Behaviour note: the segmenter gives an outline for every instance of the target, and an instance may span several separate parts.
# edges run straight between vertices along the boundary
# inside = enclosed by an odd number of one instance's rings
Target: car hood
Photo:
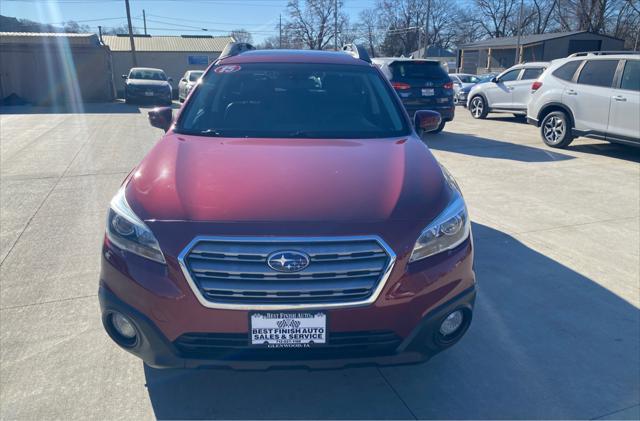
[[[444,179],[441,168],[426,146],[413,136],[389,139],[351,140],[231,138],[190,136],[169,132],[148,154],[127,180],[126,199],[138,216],[147,221],[277,222],[376,221],[393,219],[402,220],[432,220],[447,204],[451,193]]]
[[[138,79],[134,79],[132,80],[127,80],[127,85],[142,86],[170,86],[169,82],[167,81],[152,80]]]

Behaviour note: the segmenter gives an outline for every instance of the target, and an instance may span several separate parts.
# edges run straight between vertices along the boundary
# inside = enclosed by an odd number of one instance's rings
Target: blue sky
[[[245,28],[251,32],[255,42],[259,42],[266,37],[278,34],[275,28],[280,14],[285,14],[287,0],[130,0],[131,12],[134,24],[142,33],[143,23],[141,19],[143,8],[146,12],[148,33],[157,35],[206,34],[198,28],[207,28],[212,35],[224,34],[235,28]],[[44,23],[58,24],[64,21],[73,20],[90,26],[96,33],[98,24],[104,27],[126,25],[126,14],[124,0],[0,0],[0,14],[11,17],[24,18]],[[375,0],[344,0],[345,10],[355,22],[360,10],[374,5]]]

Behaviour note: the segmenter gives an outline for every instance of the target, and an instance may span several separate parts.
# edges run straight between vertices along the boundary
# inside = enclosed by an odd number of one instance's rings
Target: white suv
[[[542,139],[548,146],[562,148],[568,146],[576,136],[583,136],[640,146],[640,54],[625,52],[594,52],[590,53],[577,53],[566,58],[553,61],[550,67],[531,85],[532,97],[528,105],[527,116],[528,122],[541,128]]]
[[[525,116],[527,111],[527,104],[530,97],[531,83],[539,77],[550,64],[547,62],[532,62],[516,65],[506,70],[488,82],[476,84],[468,94],[467,107],[475,119],[484,119],[489,112],[496,112],[511,113],[517,116]]]

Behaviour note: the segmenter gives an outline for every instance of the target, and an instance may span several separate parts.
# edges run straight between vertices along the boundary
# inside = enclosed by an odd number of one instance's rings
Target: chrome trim
[[[183,274],[199,302],[205,307],[215,309],[246,310],[313,310],[358,307],[372,304],[376,301],[386,284],[396,261],[396,255],[391,248],[381,237],[374,235],[366,236],[324,237],[252,237],[216,236],[198,236],[191,240],[178,256],[178,260]],[[370,296],[364,300],[350,302],[332,303],[288,304],[234,304],[213,302],[206,299],[202,294],[190,274],[185,261],[187,255],[196,244],[201,241],[256,242],[276,242],[280,243],[305,241],[310,242],[356,241],[360,240],[375,240],[385,251],[389,257],[389,262],[384,270],[376,288]]]

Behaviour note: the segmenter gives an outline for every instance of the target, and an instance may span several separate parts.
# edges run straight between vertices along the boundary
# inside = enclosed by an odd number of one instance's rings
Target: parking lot
[[[467,199],[476,243],[476,272],[479,285],[477,308],[470,331],[459,344],[422,365],[378,368],[364,367],[333,371],[277,370],[265,372],[239,372],[228,370],[155,370],[118,348],[107,336],[101,325],[97,295],[101,243],[108,203],[122,180],[159,138],[162,132],[149,126],[145,109],[119,103],[86,105],[85,113],[47,113],[37,109],[3,108],[0,118],[1,150],[0,419],[73,418],[99,419],[198,418],[286,418],[449,419],[486,418],[639,419],[640,407],[640,149],[579,138],[566,150],[552,150],[543,145],[537,129],[509,116],[492,116],[484,121],[474,120],[460,107],[455,120],[440,134],[426,138],[436,157],[455,175]]]

